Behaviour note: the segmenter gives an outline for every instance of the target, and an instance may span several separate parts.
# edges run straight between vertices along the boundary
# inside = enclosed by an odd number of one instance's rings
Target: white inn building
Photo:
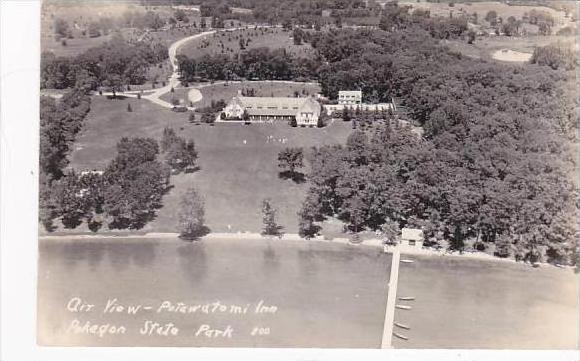
[[[237,94],[224,109],[226,120],[243,120],[245,111],[248,117],[247,121],[254,122],[279,121],[285,121],[289,122],[295,119],[298,126],[316,126],[321,112],[321,106],[315,99],[311,98],[273,97],[247,97]]]

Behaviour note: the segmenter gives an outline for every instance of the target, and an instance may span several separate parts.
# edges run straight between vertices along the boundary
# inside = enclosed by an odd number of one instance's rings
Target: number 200
[[[256,336],[256,335],[260,336],[269,335],[270,333],[270,328],[268,327],[263,327],[265,328],[259,327],[254,327],[251,333],[252,336]]]

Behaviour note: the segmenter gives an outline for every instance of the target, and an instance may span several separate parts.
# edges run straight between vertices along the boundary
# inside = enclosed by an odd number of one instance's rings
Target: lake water
[[[377,248],[328,243],[267,240],[214,240],[190,244],[177,240],[124,239],[86,241],[40,241],[38,296],[38,338],[41,345],[121,346],[312,347],[380,348],[387,299],[391,257]],[[409,326],[410,331],[395,326],[395,331],[409,339],[392,338],[394,348],[470,348],[575,349],[578,338],[577,276],[572,271],[548,266],[535,269],[521,264],[453,257],[403,255],[401,259],[413,259],[414,263],[400,263],[397,297],[415,297],[412,301],[397,300],[397,304],[411,305],[411,309],[395,309],[395,322]],[[177,335],[163,335],[151,330],[155,321],[163,328],[169,322],[179,329]],[[126,327],[126,333],[98,335],[99,326]],[[102,312],[108,301],[125,308],[121,312]],[[133,314],[128,313],[128,306],[141,307]],[[95,305],[76,304],[74,299]],[[93,325],[97,334],[87,333]],[[208,330],[220,330],[223,335]]]
[[[395,321],[411,327],[411,330],[394,329],[407,337],[408,341],[393,337],[394,348],[447,348],[548,349],[576,349],[578,340],[578,313],[577,294],[578,277],[571,269],[561,269],[551,266],[536,268],[512,262],[502,262],[443,256],[402,256],[402,258],[413,259],[414,263],[401,263],[399,271],[398,296],[413,296],[416,300],[406,303],[412,306],[411,310],[396,309]]]
[[[177,240],[115,239],[114,240],[40,241],[39,252],[38,303],[38,342],[42,345],[126,346],[334,347],[377,348],[381,343],[391,258],[376,248],[312,242],[285,242],[273,240],[237,241],[214,240],[188,244]],[[112,306],[113,313],[103,312],[108,302]],[[155,322],[160,325],[152,331]]]

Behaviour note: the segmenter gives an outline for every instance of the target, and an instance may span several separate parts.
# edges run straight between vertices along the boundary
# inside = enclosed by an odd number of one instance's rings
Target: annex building
[[[316,126],[321,112],[321,107],[317,100],[310,97],[299,98],[285,97],[248,97],[237,94],[224,109],[225,120],[241,120],[253,122],[282,121],[292,122],[295,119],[298,126]]]
[[[340,90],[338,96],[338,104],[343,105],[354,105],[361,104],[362,102],[362,91],[358,90],[359,91],[350,91]]]

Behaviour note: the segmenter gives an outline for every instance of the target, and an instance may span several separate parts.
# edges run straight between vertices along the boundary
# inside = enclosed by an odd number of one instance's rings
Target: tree
[[[113,73],[107,73],[107,74],[102,82],[102,84],[106,87],[110,89],[110,90],[113,94],[113,98],[116,98],[116,94],[117,92],[122,90],[126,81],[126,80],[123,76]]]
[[[178,214],[179,222],[180,238],[187,240],[196,240],[207,234],[207,228],[205,225],[205,219],[204,200],[192,186],[186,192],[181,201],[179,215]]]
[[[195,169],[197,157],[198,157],[193,139],[186,142],[183,138],[178,138],[175,142],[171,144],[165,153],[165,157],[166,163],[170,166],[172,170],[180,171],[184,171],[191,170]]]
[[[57,18],[54,23],[54,32],[61,37],[67,37],[70,31],[68,22],[62,19],[58,18]]]
[[[246,122],[250,120],[250,118],[249,114],[245,108],[242,115],[242,120],[246,121]]]
[[[72,171],[53,185],[57,200],[57,213],[62,216],[61,221],[65,228],[75,228],[81,224],[84,217],[88,210],[87,203],[84,198],[85,192],[78,181],[78,177],[76,173]]]
[[[320,210],[320,206],[314,194],[309,194],[304,201],[298,214],[299,222],[299,236],[308,239],[316,237],[322,228],[315,223],[317,219],[321,218]]]
[[[304,36],[304,32],[299,28],[294,28],[293,33],[293,41],[294,45],[301,45],[303,41]]]
[[[160,201],[167,188],[169,180],[169,169],[156,160],[159,150],[158,144],[154,139],[146,138],[122,138],[117,145],[118,152],[116,157],[111,162],[104,173],[103,208],[110,220],[109,229],[139,229],[155,217],[155,212],[160,206]]]
[[[351,120],[350,111],[348,107],[348,106],[345,105],[342,109],[342,120],[346,122],[349,122]]]
[[[285,148],[279,152],[278,157],[278,166],[281,171],[280,174],[286,175],[286,176],[295,180],[298,175],[296,171],[297,168],[303,168],[303,148]]]
[[[282,237],[283,233],[283,227],[277,224],[277,211],[271,204],[270,199],[264,199],[262,203],[262,207],[263,229],[261,234],[265,236],[275,236]]]
[[[203,123],[210,124],[210,125],[214,123],[215,123],[215,115],[210,111],[206,111],[202,113],[201,120]]]
[[[174,129],[170,127],[166,127],[163,131],[162,138],[160,144],[161,152],[165,152],[172,146],[178,142],[180,138],[177,136]]]
[[[179,9],[175,11],[174,16],[177,21],[186,22],[187,16],[184,10],[180,9]]]
[[[495,26],[497,22],[497,12],[493,10],[489,11],[488,11],[484,19],[488,22],[493,26]]]
[[[90,38],[94,38],[99,37],[101,36],[101,32],[99,24],[96,22],[91,22],[89,25],[88,30],[88,34]]]
[[[473,44],[476,39],[476,35],[475,31],[471,30],[468,33],[468,44]]]
[[[381,231],[385,238],[384,243],[392,245],[397,244],[401,233],[401,231],[398,223],[388,218],[381,227]]]
[[[544,22],[543,22],[539,24],[539,34],[542,35],[551,35],[552,32],[551,27],[548,23]]]

